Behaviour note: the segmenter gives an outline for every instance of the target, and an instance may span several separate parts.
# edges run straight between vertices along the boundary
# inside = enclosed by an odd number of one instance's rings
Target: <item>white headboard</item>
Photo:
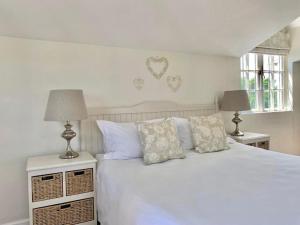
[[[205,115],[209,115],[218,112],[218,104],[216,99],[215,103],[203,105],[204,104],[183,105],[168,101],[153,101],[143,102],[132,106],[103,108],[88,108],[88,119],[81,121],[80,125],[80,129],[81,151],[87,151],[93,154],[102,153],[102,139],[100,131],[96,124],[96,120],[107,120],[117,122],[133,122],[146,120],[158,118],[175,116],[178,117],[184,117]]]

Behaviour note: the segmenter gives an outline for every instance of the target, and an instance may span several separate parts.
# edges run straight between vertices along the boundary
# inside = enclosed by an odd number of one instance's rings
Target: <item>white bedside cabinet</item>
[[[95,183],[96,159],[87,152],[80,152],[80,156],[78,158],[70,159],[61,159],[56,155],[41,156],[29,158],[27,162],[29,202],[29,209],[30,225],[67,225],[71,224],[90,225],[97,225],[96,208]]]
[[[244,132],[244,136],[229,136],[238,142],[244,144],[253,146],[264,149],[268,150],[270,145],[270,135],[266,134],[254,133],[248,132]]]

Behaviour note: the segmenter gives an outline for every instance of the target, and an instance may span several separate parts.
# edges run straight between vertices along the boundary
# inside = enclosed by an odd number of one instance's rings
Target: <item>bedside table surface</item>
[[[230,134],[230,137],[236,140],[244,141],[247,140],[265,139],[270,139],[270,135],[266,134],[256,133],[248,132],[244,132],[244,136],[231,136]]]
[[[72,159],[61,159],[60,160],[59,155],[50,155],[42,156],[32,157],[27,160],[27,166],[26,171],[31,171],[47,169],[70,166],[83,164],[94,163],[98,161],[89,153],[87,152],[79,152],[79,157]]]

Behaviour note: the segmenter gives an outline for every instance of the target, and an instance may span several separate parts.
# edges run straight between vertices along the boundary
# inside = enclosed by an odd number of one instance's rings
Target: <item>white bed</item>
[[[234,142],[229,150],[213,153],[201,154],[190,151],[185,159],[172,160],[165,163],[148,166],[143,165],[142,159],[124,160],[100,160],[97,173],[98,197],[97,201],[101,225],[295,225],[300,224],[300,158],[284,154],[269,151],[261,150]]]
[[[230,150],[220,152],[200,154],[188,150],[186,159],[172,160],[164,163],[145,166],[142,159],[122,160],[101,160],[101,154],[97,154],[99,161],[97,175],[97,207],[101,225],[296,225],[300,224],[300,157],[262,150],[232,142]],[[208,115],[217,111],[217,104],[203,105],[180,105],[169,102],[148,102],[130,107],[106,108],[89,109],[89,119],[81,123],[81,149],[96,154],[102,152],[101,135],[94,121],[98,119],[127,122],[172,116],[187,117],[197,115]]]

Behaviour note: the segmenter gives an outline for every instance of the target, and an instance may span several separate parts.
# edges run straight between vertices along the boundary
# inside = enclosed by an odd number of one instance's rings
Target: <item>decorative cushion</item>
[[[144,156],[144,161],[146,164],[150,164],[162,162],[166,161],[170,159],[181,158],[185,157],[184,153],[177,135],[177,131],[175,123],[172,119],[167,119],[159,122],[147,123],[138,123],[138,129],[140,133],[141,140],[144,148],[143,150]]]
[[[190,121],[193,137],[195,147],[195,151],[202,153],[219,151],[229,149],[227,142],[227,136],[225,130],[224,125],[221,114],[218,113],[210,116],[190,117]]]

